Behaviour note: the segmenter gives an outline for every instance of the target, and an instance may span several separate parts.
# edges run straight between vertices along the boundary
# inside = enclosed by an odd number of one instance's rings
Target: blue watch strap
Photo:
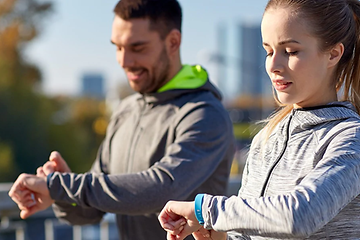
[[[204,220],[202,214],[202,206],[204,194],[197,194],[195,198],[195,215],[199,223],[199,224],[204,225]]]

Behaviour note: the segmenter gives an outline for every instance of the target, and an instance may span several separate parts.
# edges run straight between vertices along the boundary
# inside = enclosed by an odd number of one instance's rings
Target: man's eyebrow
[[[148,44],[150,41],[140,41],[132,43],[131,42],[130,46],[134,47]],[[114,42],[114,41],[110,40],[111,44],[115,45],[119,45]]]
[[[131,43],[130,45],[134,47],[148,44],[150,42],[148,41],[139,41],[137,42]]]
[[[294,43],[299,44],[301,43],[293,39],[289,39],[287,40],[286,40],[279,42],[279,45],[284,45],[290,43]],[[268,43],[264,42],[263,41],[263,46],[270,46]]]

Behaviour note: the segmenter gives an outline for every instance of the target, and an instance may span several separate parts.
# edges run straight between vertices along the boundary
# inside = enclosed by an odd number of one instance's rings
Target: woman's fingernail
[[[205,234],[204,236],[205,238],[209,238],[211,236],[209,234]]]
[[[179,229],[179,231],[182,231],[184,228],[184,226],[181,226]]]
[[[183,223],[182,221],[180,225],[185,225],[186,223],[184,220]]]

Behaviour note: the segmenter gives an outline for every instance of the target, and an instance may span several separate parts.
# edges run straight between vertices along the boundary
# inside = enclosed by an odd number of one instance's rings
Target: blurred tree
[[[73,99],[65,97],[58,97],[52,102],[57,105],[56,110],[53,114],[52,119],[53,123],[50,128],[50,133],[49,144],[52,148],[52,150],[56,150],[60,152],[71,168],[75,172],[83,172],[88,170],[96,156],[97,151],[105,135],[107,125],[108,113],[104,101],[88,98],[77,98]]]
[[[19,87],[19,82],[21,86],[34,87],[36,82],[41,80],[40,72],[37,67],[24,61],[23,54],[23,49],[27,43],[39,35],[41,28],[41,23],[44,17],[50,13],[52,9],[52,3],[36,0],[0,0],[0,71],[1,73],[0,86],[5,87],[10,87],[15,86]]]
[[[39,34],[42,20],[52,8],[50,3],[42,1],[41,3],[34,0],[0,0],[0,111],[1,115],[0,120],[0,162],[2,163],[0,167],[0,180],[10,180],[14,179],[19,171],[35,171],[30,168],[32,161],[38,162],[46,156],[41,149],[46,145],[45,131],[49,124],[46,120],[46,115],[43,110],[45,106],[44,98],[33,91],[37,86],[41,79],[41,75],[38,68],[24,60],[23,51],[25,45]]]
[[[42,78],[40,68],[26,61],[24,51],[28,43],[36,38],[41,32],[44,19],[52,10],[52,4],[43,0],[0,0],[0,182],[9,181],[14,181],[21,172],[35,173],[37,167],[44,163],[52,150],[58,150],[68,162],[73,171],[80,172],[87,170],[95,157],[97,149],[104,136],[107,123],[107,116],[103,102],[89,99],[73,99],[66,97],[56,97],[50,98],[41,94],[39,88]]]

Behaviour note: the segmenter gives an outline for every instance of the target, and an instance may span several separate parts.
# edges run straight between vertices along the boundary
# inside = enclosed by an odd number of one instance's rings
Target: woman
[[[159,216],[160,223],[168,233],[168,239],[181,239],[192,233],[196,239],[326,239],[360,239],[360,169],[360,69],[360,29],[360,5],[358,0],[269,0],[263,16],[261,29],[264,47],[267,53],[266,69],[275,90],[276,98],[282,108],[270,118],[266,126],[254,138],[243,175],[242,185],[238,196],[226,197],[203,194],[197,195],[194,202],[168,202]]]

